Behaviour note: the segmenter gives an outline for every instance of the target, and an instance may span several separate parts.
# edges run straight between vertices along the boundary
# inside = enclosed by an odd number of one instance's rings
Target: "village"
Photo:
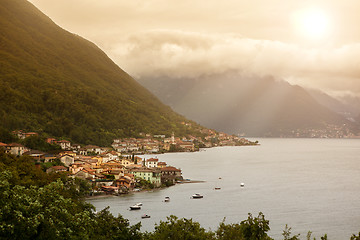
[[[93,190],[91,194],[123,194],[144,189],[156,188],[174,185],[183,181],[181,169],[172,166],[168,166],[166,162],[161,162],[155,157],[145,158],[140,156],[144,154],[159,154],[169,152],[189,152],[198,151],[200,147],[232,146],[241,145],[251,145],[258,144],[245,139],[224,133],[220,133],[210,130],[206,130],[206,137],[200,137],[190,136],[186,138],[175,137],[174,133],[168,138],[164,135],[141,134],[141,138],[130,138],[114,139],[111,147],[100,147],[93,145],[82,146],[78,144],[73,144],[67,140],[58,140],[54,138],[47,138],[46,143],[57,145],[62,149],[56,154],[51,154],[35,150],[29,149],[18,143],[12,143],[8,144],[0,143],[0,147],[4,148],[6,153],[12,154],[18,156],[26,155],[34,158],[37,165],[58,162],[59,164],[54,165],[46,169],[46,173],[59,172],[63,173],[73,178],[79,178],[90,182]],[[24,139],[30,137],[39,135],[33,132],[14,131],[13,133],[20,139]]]

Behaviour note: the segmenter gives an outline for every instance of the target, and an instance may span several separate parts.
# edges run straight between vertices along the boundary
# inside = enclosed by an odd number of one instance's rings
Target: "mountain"
[[[137,80],[148,88],[165,103],[172,106],[174,110],[189,118],[194,120],[205,126],[229,133],[244,134],[248,136],[310,136],[313,131],[333,130],[341,128],[346,132],[358,133],[358,127],[339,114],[318,103],[305,89],[271,77],[264,77],[246,76],[233,71],[220,74],[204,76],[197,78],[171,78],[167,77],[159,78],[141,78]]]
[[[66,31],[58,26],[30,3],[24,0],[0,0],[0,117],[1,127],[10,130],[20,129],[41,132],[50,136],[67,138],[79,143],[88,144],[109,145],[114,137],[125,137],[136,136],[139,132],[163,134],[170,135],[173,130],[178,136],[190,131],[181,122],[188,120],[173,111],[121,69],[102,51],[94,44],[76,35]]]
[[[360,98],[355,96],[345,95],[346,96],[333,97],[319,90],[313,89],[306,89],[307,92],[317,101],[321,104],[335,112],[336,112],[342,115],[351,121],[355,121],[356,117],[360,114],[360,108],[359,110],[360,102]]]

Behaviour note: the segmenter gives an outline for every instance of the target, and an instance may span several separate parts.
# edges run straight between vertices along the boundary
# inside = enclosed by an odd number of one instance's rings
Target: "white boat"
[[[144,204],[140,203],[138,203],[134,205],[142,206]]]
[[[169,202],[170,201],[170,197],[165,197],[164,202]]]
[[[240,185],[241,187],[245,187],[243,186],[246,184],[242,183]]]
[[[132,206],[130,206],[130,210],[140,210],[141,208],[142,207],[136,204]]]
[[[142,218],[150,218],[150,215],[145,214],[140,217]]]
[[[193,197],[191,198],[196,199],[203,198],[203,196],[201,194],[197,193],[191,196]]]

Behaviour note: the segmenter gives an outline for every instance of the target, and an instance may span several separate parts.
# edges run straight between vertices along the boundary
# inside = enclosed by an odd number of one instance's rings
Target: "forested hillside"
[[[0,120],[2,127],[8,130],[22,129],[24,130],[42,132],[50,136],[67,138],[76,142],[86,144],[91,143],[101,145],[107,145],[116,137],[126,137],[135,136],[140,132],[159,134],[170,134],[173,130],[177,135],[181,135],[188,131],[181,122],[186,120],[166,106],[121,69],[94,44],[74,34],[68,32],[59,27],[27,1],[23,0],[0,0]]]

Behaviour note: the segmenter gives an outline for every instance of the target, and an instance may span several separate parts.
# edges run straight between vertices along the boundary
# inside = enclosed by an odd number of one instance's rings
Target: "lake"
[[[258,139],[261,146],[220,147],[202,150],[194,153],[173,153],[158,155],[159,161],[164,161],[173,166],[181,168],[183,177],[204,182],[180,184],[164,189],[119,196],[92,199],[87,200],[94,205],[98,211],[109,205],[113,215],[121,214],[133,224],[141,221],[143,231],[152,231],[155,224],[172,214],[179,217],[191,218],[207,229],[215,230],[224,217],[226,223],[237,223],[248,218],[246,214],[251,213],[256,217],[260,211],[264,213],[266,219],[270,221],[270,236],[276,239],[282,239],[281,234],[286,224],[291,227],[294,234],[301,233],[300,239],[306,239],[307,231],[313,231],[313,237],[319,239],[323,234],[328,233],[329,239],[349,239],[351,235],[360,232],[360,139],[266,139]],[[139,202],[143,203],[142,209],[138,211],[128,211],[129,206]],[[193,193],[200,193],[204,195],[203,199],[190,199]],[[141,219],[141,215],[146,213],[152,217],[147,219]],[[170,202],[163,202],[165,195],[171,198]],[[245,187],[240,187],[241,182],[245,183]],[[220,190],[213,189],[220,186]]]

